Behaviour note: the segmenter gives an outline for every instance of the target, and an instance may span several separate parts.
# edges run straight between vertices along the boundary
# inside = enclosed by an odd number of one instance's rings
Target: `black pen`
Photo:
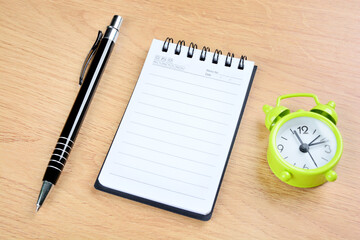
[[[43,179],[43,184],[41,188],[37,203],[36,211],[39,210],[53,185],[55,185],[63,169],[75,140],[94,94],[99,81],[104,70],[118,36],[120,27],[122,22],[122,17],[115,15],[113,18],[104,35],[99,31],[95,42],[85,60],[81,71],[79,83],[81,87],[61,133],[45,172]],[[88,69],[86,76],[84,77],[86,69],[91,59],[93,59]]]

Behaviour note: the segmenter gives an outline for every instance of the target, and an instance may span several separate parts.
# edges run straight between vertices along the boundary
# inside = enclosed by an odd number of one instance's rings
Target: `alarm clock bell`
[[[336,114],[335,107],[335,102],[331,101],[326,104],[321,104],[318,99],[316,95],[310,94],[291,94],[287,95],[283,95],[277,100],[277,104],[274,108],[268,105],[263,105],[263,110],[266,115],[265,123],[266,127],[270,130],[275,125],[278,120],[290,113],[289,109],[285,107],[280,105],[280,102],[282,99],[294,97],[313,97],[316,103],[316,106],[309,111],[316,113],[317,113],[327,118],[335,124],[337,123],[338,119],[337,112]]]

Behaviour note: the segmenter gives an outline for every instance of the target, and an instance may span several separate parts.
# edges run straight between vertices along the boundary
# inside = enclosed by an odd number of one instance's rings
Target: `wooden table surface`
[[[360,231],[360,137],[360,4],[359,0],[307,1],[262,1],[240,0],[211,2],[207,1],[37,1],[1,1],[0,10],[0,239],[7,239],[359,239]],[[245,54],[259,66],[212,218],[207,222],[196,220],[95,190],[93,186],[138,77],[153,38],[164,39],[169,36],[215,49],[234,52],[236,57]],[[297,92],[317,93],[321,102],[336,101],[339,118],[338,127],[344,139],[344,153],[337,168],[338,180],[313,189],[299,189],[286,185],[276,178],[270,170],[266,158],[269,131],[264,126],[263,104],[275,105],[277,96]],[[40,211],[35,214],[35,206],[43,175],[54,146],[78,91],[78,77],[83,61],[95,38],[98,30],[104,30],[115,13],[124,17],[118,40],[66,166],[56,186]],[[314,104],[312,99],[294,99],[283,102],[293,110],[311,108]]]

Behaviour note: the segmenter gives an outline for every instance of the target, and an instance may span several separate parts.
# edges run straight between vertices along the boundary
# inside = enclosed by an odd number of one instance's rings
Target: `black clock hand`
[[[290,129],[293,133],[293,135],[294,133],[302,146],[303,143],[301,139],[297,133],[296,131],[293,131]]]
[[[308,144],[309,146],[318,139],[321,135],[319,135]]]
[[[309,154],[313,162],[317,168],[318,168],[318,167],[312,156],[310,152],[308,151]]]
[[[312,143],[308,145],[311,146],[312,146],[324,143],[328,142],[326,141],[320,141],[322,142]]]

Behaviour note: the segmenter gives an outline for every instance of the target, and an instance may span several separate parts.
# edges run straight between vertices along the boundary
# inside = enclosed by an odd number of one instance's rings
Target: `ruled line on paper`
[[[152,160],[148,159],[138,156],[135,155],[122,152],[117,152],[120,154],[132,157],[133,158],[140,159],[140,160],[149,162],[160,165],[170,168],[171,168],[182,171],[190,173],[195,175],[202,176],[208,178],[212,178],[212,176],[207,175],[197,172],[192,171],[185,169],[162,163]]]
[[[217,74],[225,77],[232,78],[238,80],[242,80],[242,78],[236,77],[234,77],[220,73]]]
[[[132,143],[125,141],[123,141],[123,143],[134,146],[140,148],[155,152],[166,155],[181,159],[191,162],[197,163],[202,165],[206,165],[211,167],[215,167],[215,165],[198,161],[191,159],[179,156],[165,152],[160,151],[155,149],[149,148]]]
[[[144,84],[150,85],[155,87],[164,89],[180,93],[184,94],[201,98],[217,102],[224,104],[230,105],[232,106],[235,104],[231,103],[230,103],[215,99],[203,96],[194,94],[193,93],[189,93],[184,91],[182,91],[175,89],[162,86],[152,83],[147,82]]]
[[[149,171],[142,169],[141,169],[131,166],[115,161],[114,163],[118,165],[120,165],[129,168],[146,173],[164,178],[175,181],[190,185],[201,188],[208,189],[208,187],[201,185],[196,184],[188,182],[178,179],[174,178],[159,174]]]
[[[202,75],[189,72],[177,69],[170,68],[168,67],[153,63],[153,65],[168,69],[176,71],[180,71],[180,72],[188,74],[197,76],[218,81],[234,85],[240,85],[238,86],[242,85],[238,83],[234,83],[232,82],[226,81],[219,79],[206,76]],[[229,77],[229,78],[238,79],[236,80],[241,80],[241,78]]]
[[[166,190],[170,192],[176,193],[179,194],[190,197],[195,198],[201,200],[206,200],[206,199],[196,196],[195,196],[181,192],[172,190],[167,188],[162,187],[155,185],[140,181],[135,179],[122,176],[111,172],[110,174],[117,177],[122,178],[136,182],[146,185],[161,189]]]
[[[158,98],[179,103],[186,105],[195,107],[207,110],[218,113],[226,115],[231,115],[231,114],[224,112],[220,111],[205,107],[196,105],[194,104],[192,104],[177,100],[164,97],[149,93],[145,92],[141,93],[143,94]]]
[[[143,102],[138,102],[138,103],[152,107],[160,109],[167,111],[176,113],[187,116],[200,119],[211,122],[216,123],[218,124],[227,126],[228,125],[222,122],[215,121],[210,119],[204,118],[197,116],[181,112],[166,108],[165,108],[155,105]]]
[[[200,150],[186,146],[170,142],[155,138],[140,134],[135,132],[129,131],[127,131],[127,133],[138,136],[149,139],[155,141],[171,145],[187,149],[201,153],[206,154],[213,156],[218,156],[218,154],[216,154]]]
[[[199,87],[212,90],[215,91],[224,93],[236,96],[237,94],[238,96],[238,94],[227,91],[217,89],[205,86],[198,84],[188,82],[173,78],[168,77],[153,73],[151,73],[149,74],[157,77],[163,78],[167,80],[170,80],[183,83],[186,84]]]
[[[179,122],[174,121],[167,119],[162,118],[157,116],[155,116],[148,114],[143,113],[135,111],[136,114],[138,114],[153,118],[161,120],[175,124],[184,126],[195,129],[200,130],[211,133],[224,136],[225,134],[213,131],[207,129],[201,128],[186,124]]]
[[[145,124],[139,122],[131,121],[131,123],[136,124],[142,126],[143,126],[154,129],[165,132],[180,136],[185,137],[196,140],[207,143],[212,144],[217,146],[221,146],[221,144],[208,141],[203,139],[195,138],[191,136],[186,135],[174,132],[159,128]]]

